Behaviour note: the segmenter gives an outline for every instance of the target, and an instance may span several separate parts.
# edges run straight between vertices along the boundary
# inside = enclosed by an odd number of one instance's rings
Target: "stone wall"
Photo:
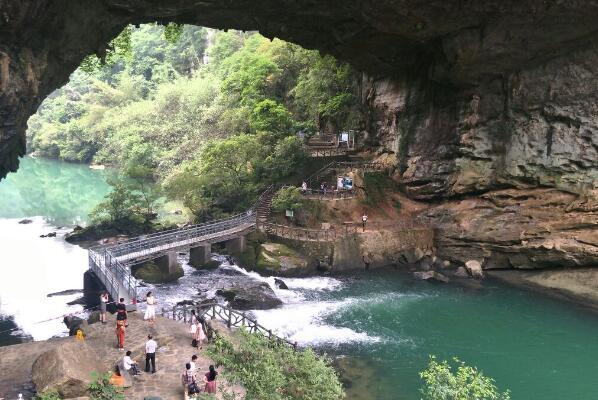
[[[391,265],[408,264],[414,263],[425,254],[434,254],[434,231],[430,229],[414,229],[402,231],[370,231],[348,236],[337,240],[334,245],[334,252],[332,270],[336,271],[356,269],[366,269],[366,261],[370,268],[377,268]]]

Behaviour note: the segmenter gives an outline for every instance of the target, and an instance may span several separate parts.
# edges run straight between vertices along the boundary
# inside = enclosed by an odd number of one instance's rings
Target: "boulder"
[[[77,329],[81,328],[84,332],[87,325],[88,327],[88,322],[84,319],[74,316],[64,316],[63,321],[69,330],[69,336],[74,336],[76,333]]]
[[[223,297],[229,304],[233,308],[241,310],[262,309],[267,309],[274,308],[282,304],[281,300],[277,298],[274,292],[268,284],[264,282],[247,280],[243,282],[236,282],[229,286],[221,288],[216,291],[216,295]]]
[[[432,282],[436,282],[447,283],[450,281],[449,278],[442,274],[438,272],[434,271],[418,271],[413,273],[414,277],[418,279]]]
[[[289,289],[285,282],[282,280],[278,278],[275,278],[274,281],[276,285],[279,289],[283,289],[287,290]]]
[[[483,273],[482,269],[481,264],[479,261],[475,260],[470,260],[465,263],[465,267],[469,273],[472,277],[478,279],[482,279],[483,277]]]
[[[93,324],[99,322],[100,320],[100,311],[94,311],[90,313],[87,319],[87,323],[89,324]]]
[[[467,271],[464,267],[460,266],[460,268],[459,266],[454,274],[454,275],[461,278],[465,278],[469,277],[469,275]]]
[[[256,265],[256,271],[275,275],[288,276],[293,276],[304,275],[311,272],[315,269],[315,265],[306,257],[285,245],[277,243],[264,243],[259,246]]]
[[[91,382],[94,373],[103,374],[106,370],[102,362],[92,348],[84,342],[69,342],[41,354],[35,361],[32,367],[32,379],[38,392],[53,390],[57,391],[61,398],[72,398],[86,395],[88,387]]]
[[[18,222],[20,224],[29,224],[33,222],[31,219],[23,219]]]

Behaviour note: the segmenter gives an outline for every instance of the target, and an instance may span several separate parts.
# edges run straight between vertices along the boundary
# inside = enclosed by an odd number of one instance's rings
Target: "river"
[[[303,345],[311,345],[337,358],[351,384],[348,390],[348,399],[418,399],[419,380],[418,372],[424,368],[430,353],[443,359],[455,356],[481,369],[496,380],[501,389],[511,389],[513,399],[560,399],[588,400],[596,398],[595,378],[598,374],[598,316],[578,307],[491,281],[485,281],[482,288],[476,290],[447,285],[434,285],[413,280],[409,275],[390,269],[322,277],[285,279],[291,290],[275,290],[285,304],[277,310],[253,311],[261,323]],[[103,172],[90,170],[87,166],[26,158],[19,172],[0,182],[0,241],[2,260],[0,283],[0,332],[18,326],[19,330],[0,334],[0,346],[21,340],[42,339],[66,332],[59,320],[39,322],[67,312],[76,312],[82,307],[65,305],[79,295],[46,298],[46,293],[80,288],[87,260],[85,250],[64,242],[61,236],[67,230],[56,226],[85,223],[87,213],[107,191]],[[241,274],[273,284],[273,278],[250,273],[221,259],[221,267],[213,271],[197,271],[185,264],[185,257],[181,256],[186,275],[176,284],[150,285],[146,290],[153,290],[164,306],[193,296],[199,290],[210,290],[216,282],[231,274]],[[39,238],[50,231],[58,231],[57,238]],[[34,217],[29,225],[17,223],[23,217]]]

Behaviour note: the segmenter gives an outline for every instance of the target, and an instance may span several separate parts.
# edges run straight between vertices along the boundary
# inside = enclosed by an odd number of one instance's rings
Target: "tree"
[[[258,103],[254,107],[250,117],[250,126],[255,131],[262,131],[275,133],[280,137],[288,136],[293,126],[293,121],[291,113],[281,104],[271,99],[265,99]]]
[[[153,169],[141,166],[132,166],[127,169],[125,174],[128,181],[127,189],[136,195],[134,199],[138,202],[133,206],[136,208],[135,213],[143,215],[146,225],[156,218],[156,214],[162,195],[160,188],[154,181],[153,176]]]
[[[424,400],[509,400],[510,396],[509,391],[501,393],[495,385],[494,380],[484,375],[474,367],[468,366],[457,358],[453,358],[453,361],[456,365],[456,371],[453,371],[453,366],[446,361],[438,362],[434,356],[431,356],[427,369],[420,373],[420,377],[424,380],[425,384],[421,391]]]
[[[296,187],[287,187],[279,190],[274,196],[272,200],[272,209],[279,212],[282,212],[286,210],[290,210],[295,211],[303,207],[304,203],[304,199],[300,189]]]
[[[109,180],[109,184],[113,189],[105,196],[105,200],[97,205],[92,211],[90,215],[94,224],[108,223],[114,226],[120,227],[138,219],[138,215],[136,212],[137,206],[140,202],[140,198],[138,194],[133,192],[123,179],[116,178]]]

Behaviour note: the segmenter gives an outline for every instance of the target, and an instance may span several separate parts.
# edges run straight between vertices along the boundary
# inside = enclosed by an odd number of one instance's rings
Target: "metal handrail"
[[[184,323],[191,319],[191,310],[195,310],[197,318],[207,315],[212,319],[218,319],[226,323],[227,327],[230,329],[233,327],[242,327],[247,328],[249,332],[253,333],[258,332],[262,334],[270,340],[278,343],[285,344],[297,349],[297,342],[292,342],[275,334],[269,329],[260,324],[255,320],[247,316],[244,312],[240,312],[231,308],[215,302],[211,302],[195,306],[175,306],[168,310],[162,307],[162,315],[167,318],[172,317],[173,320],[181,321]]]

